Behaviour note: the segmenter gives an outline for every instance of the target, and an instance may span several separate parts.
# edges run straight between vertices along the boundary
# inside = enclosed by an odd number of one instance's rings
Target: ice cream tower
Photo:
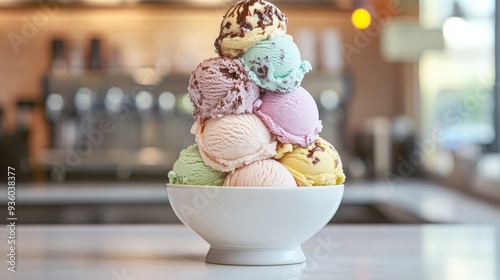
[[[312,69],[310,62],[301,59],[300,52],[292,37],[287,34],[287,18],[274,4],[261,0],[242,0],[233,5],[224,16],[220,26],[220,32],[214,43],[218,56],[202,61],[192,73],[187,91],[193,107],[194,123],[190,131],[195,135],[196,143],[182,151],[172,170],[168,173],[170,183],[175,184],[239,186],[275,186],[286,187],[340,185],[345,179],[339,154],[331,144],[319,137],[322,127],[317,106],[309,92],[300,86],[304,75]]]

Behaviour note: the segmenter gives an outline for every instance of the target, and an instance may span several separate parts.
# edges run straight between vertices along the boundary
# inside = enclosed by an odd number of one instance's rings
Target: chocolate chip
[[[308,153],[307,157],[309,158],[313,158],[314,153],[317,151],[324,152],[324,149],[320,146],[319,146],[317,141],[314,142],[315,147],[309,150]]]

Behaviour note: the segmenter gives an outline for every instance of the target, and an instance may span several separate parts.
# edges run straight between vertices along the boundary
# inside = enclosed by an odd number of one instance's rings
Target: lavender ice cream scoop
[[[192,74],[189,82],[188,91],[190,100],[194,108],[193,117],[197,120],[202,120],[208,118],[219,118],[225,115],[232,114],[252,113],[253,103],[259,98],[259,89],[257,85],[249,79],[242,63],[236,59],[221,57],[214,57],[206,60],[199,64]]]
[[[292,92],[278,94],[273,92],[268,91],[263,94],[261,98],[254,103],[254,112],[264,123],[272,134],[275,135],[280,142],[295,144],[305,147],[311,144],[318,136],[322,129],[322,125],[319,119],[319,113],[315,102],[312,96],[304,88],[300,87]]]

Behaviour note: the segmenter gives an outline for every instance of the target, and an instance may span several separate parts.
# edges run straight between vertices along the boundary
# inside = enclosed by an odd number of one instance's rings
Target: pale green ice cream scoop
[[[268,40],[263,40],[256,44],[243,54],[240,59],[243,63],[250,78],[259,86],[274,92],[280,92],[282,93],[289,92],[299,87],[305,74],[312,69],[311,64],[307,61],[302,61],[299,49],[290,36],[284,35]]]
[[[181,151],[178,160],[174,163],[173,168],[168,174],[169,182],[172,184],[199,185],[222,186],[227,173],[216,170],[206,164],[201,157],[199,151],[197,144],[194,144]]]

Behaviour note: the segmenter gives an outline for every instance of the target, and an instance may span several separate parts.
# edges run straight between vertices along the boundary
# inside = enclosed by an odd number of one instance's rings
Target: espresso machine
[[[128,74],[106,73],[95,71],[77,75],[48,74],[45,78],[44,96],[45,100],[45,115],[49,128],[49,146],[40,159],[40,163],[49,173],[52,180],[60,181],[67,180],[125,179],[152,180],[160,178],[165,179],[168,171],[182,149],[195,141],[189,130],[192,123],[191,108],[186,90],[189,78],[187,75],[170,75],[156,79],[157,84],[140,84],[134,76]]]

